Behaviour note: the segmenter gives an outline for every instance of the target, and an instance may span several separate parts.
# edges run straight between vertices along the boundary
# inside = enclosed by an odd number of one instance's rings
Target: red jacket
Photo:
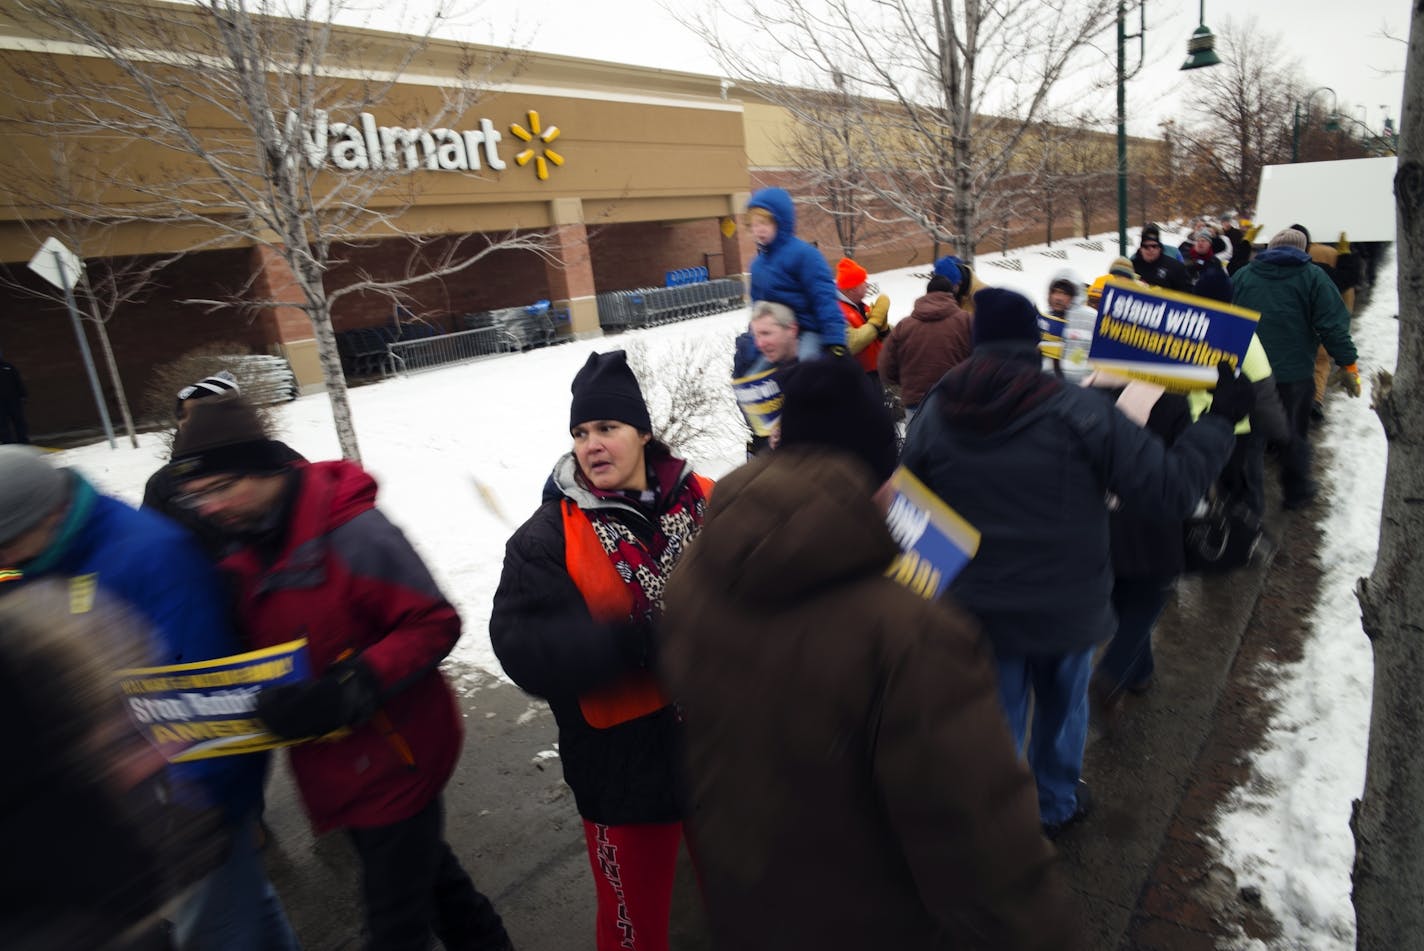
[[[252,544],[228,556],[221,564],[237,581],[240,615],[252,644],[259,649],[305,636],[314,678],[340,659],[359,654],[381,683],[385,698],[376,716],[341,739],[312,742],[290,748],[291,764],[309,816],[318,832],[345,827],[367,828],[391,824],[414,815],[440,792],[453,770],[463,740],[456,698],[437,667],[460,637],[461,621],[406,538],[375,508],[376,482],[353,462],[294,463],[298,478],[279,555],[268,564]]]

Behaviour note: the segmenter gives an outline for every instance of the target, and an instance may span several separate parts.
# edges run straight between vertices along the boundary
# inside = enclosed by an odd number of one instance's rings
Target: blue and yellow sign
[[[1224,360],[1234,368],[1241,365],[1260,316],[1258,312],[1204,298],[1164,290],[1110,277],[1105,283],[1088,360],[1094,367],[1155,383],[1177,391],[1209,388],[1217,382],[1217,364]]]
[[[896,493],[887,514],[887,526],[902,552],[886,572],[888,576],[929,600],[939,597],[953,579],[976,555],[981,534],[909,471],[901,466],[892,474],[890,482]]]
[[[734,395],[754,435],[761,437],[769,437],[777,426],[782,409],[783,395],[776,377],[777,370],[773,368],[762,372],[735,379],[732,383]]]
[[[309,680],[309,665],[305,638],[270,648],[208,661],[119,671],[118,677],[132,720],[170,763],[267,750],[296,743],[267,733],[254,715],[257,694],[266,687]]]

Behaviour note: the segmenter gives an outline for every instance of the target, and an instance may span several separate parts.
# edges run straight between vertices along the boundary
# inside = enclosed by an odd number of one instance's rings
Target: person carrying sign
[[[818,361],[785,372],[781,449],[730,474],[718,486],[702,533],[668,585],[660,666],[685,715],[690,833],[715,947],[748,951],[880,948],[913,951],[968,945],[1007,949],[1072,949],[1077,936],[1070,897],[1040,830],[1031,778],[1014,756],[996,700],[991,662],[970,619],[917,595],[884,575],[899,550],[885,522],[897,445],[890,415],[858,369],[841,361]]]
[[[304,806],[317,832],[346,830],[360,863],[368,948],[425,949],[433,932],[447,948],[506,951],[512,947],[498,914],[473,884],[444,839],[442,794],[461,750],[461,726],[457,702],[439,667],[461,635],[461,620],[405,537],[375,508],[376,482],[354,462],[290,462],[287,453],[267,438],[253,408],[238,397],[225,396],[195,402],[176,440],[170,468],[182,503],[228,535],[237,545],[219,565],[233,580],[239,616],[253,648],[266,648],[305,638],[313,680],[264,688],[256,697],[256,716],[271,734],[288,739],[323,738],[289,748],[290,762]]]
[[[212,564],[185,531],[161,516],[101,494],[78,471],[53,468],[40,454],[26,447],[0,445],[0,580],[0,598],[41,578],[65,579],[71,590],[70,611],[82,614],[92,610],[97,593],[112,597],[152,626],[158,662],[169,664],[191,663],[235,655],[242,651],[226,610],[223,590]],[[202,878],[179,906],[174,919],[174,935],[179,951],[227,948],[261,951],[298,947],[280,903],[267,878],[257,847],[257,818],[266,763],[266,754],[256,753],[170,765],[167,770],[178,801],[192,811],[218,807],[231,842],[226,859]]]
[[[1215,479],[1232,449],[1234,423],[1251,412],[1252,386],[1221,364],[1212,410],[1184,431],[1169,450],[1095,393],[1066,384],[1040,369],[1038,313],[1029,299],[1009,290],[987,289],[975,295],[974,356],[946,375],[926,399],[908,436],[901,463],[981,533],[979,553],[951,583],[945,596],[978,618],[996,656],[1000,696],[1017,748],[1023,748],[1030,695],[1035,715],[1027,759],[1037,781],[1041,822],[1051,837],[1087,814],[1091,801],[1080,778],[1088,721],[1088,686],[1095,646],[1114,632],[1106,493],[1113,492],[1127,509],[1171,519],[1189,515]]]
[[[638,381],[621,350],[592,354],[573,380],[569,425],[573,449],[556,463],[541,506],[510,538],[489,624],[492,645],[507,674],[521,688],[548,701],[559,727],[559,753],[580,814],[597,896],[596,948],[666,951],[675,863],[682,838],[683,807],[677,779],[678,717],[655,674],[665,581],[698,536],[713,485],[656,439]]]

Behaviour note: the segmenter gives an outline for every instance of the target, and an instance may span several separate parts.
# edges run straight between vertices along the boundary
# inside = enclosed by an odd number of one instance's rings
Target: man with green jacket
[[[1322,270],[1314,266],[1307,252],[1305,235],[1295,229],[1285,229],[1272,238],[1267,249],[1234,277],[1234,304],[1261,312],[1257,333],[1271,364],[1289,424],[1291,441],[1281,455],[1281,476],[1285,509],[1303,508],[1313,502],[1317,488],[1310,476],[1309,420],[1314,394],[1313,372],[1316,351],[1321,345],[1343,369],[1346,389],[1355,398],[1361,394],[1356,350],[1350,335],[1349,313],[1336,287]]]

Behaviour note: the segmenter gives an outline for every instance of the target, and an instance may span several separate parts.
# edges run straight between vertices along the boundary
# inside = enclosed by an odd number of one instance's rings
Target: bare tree
[[[1378,555],[1371,576],[1360,580],[1357,591],[1374,658],[1373,695],[1365,789],[1355,806],[1351,824],[1356,842],[1353,888],[1358,949],[1424,948],[1424,829],[1419,816],[1424,797],[1424,756],[1418,743],[1424,710],[1424,559],[1419,558],[1418,539],[1424,536],[1424,402],[1420,395],[1424,365],[1424,4],[1414,3],[1404,82],[1403,111],[1395,181],[1399,307],[1398,369],[1392,378],[1381,371],[1375,378],[1374,404],[1389,443]]]
[[[1184,98],[1189,99],[1195,122],[1177,127],[1177,145],[1183,150],[1181,175],[1198,201],[1194,213],[1216,206],[1243,209],[1254,206],[1263,166],[1289,161],[1293,104],[1300,98],[1294,63],[1282,63],[1278,52],[1285,47],[1279,36],[1263,31],[1255,21],[1227,20],[1219,36],[1222,63],[1214,68],[1194,71],[1184,81]]]
[[[653,345],[638,339],[625,348],[629,365],[641,382],[655,433],[675,454],[702,464],[714,459],[735,458],[744,450],[749,431],[730,389],[733,333]]]
[[[867,194],[860,180],[863,174],[855,157],[856,146],[852,125],[844,118],[853,106],[848,96],[842,91],[806,100],[806,107],[817,115],[818,119],[807,127],[790,129],[779,144],[783,152],[796,162],[806,179],[796,194],[831,219],[843,256],[854,259],[865,219],[862,209]]]
[[[6,54],[17,95],[30,106],[27,123],[45,135],[70,137],[90,151],[83,173],[87,201],[68,210],[70,218],[98,225],[153,225],[200,240],[266,247],[291,271],[286,295],[262,292],[254,279],[243,291],[247,307],[297,307],[310,319],[342,453],[360,459],[332,318],[332,309],[345,295],[383,293],[398,301],[415,285],[463,270],[497,249],[543,249],[543,235],[534,233],[440,237],[409,233],[400,220],[419,194],[422,169],[439,167],[479,176],[484,166],[503,167],[488,138],[452,131],[490,82],[513,67],[511,53],[432,42],[432,32],[450,12],[438,1],[415,35],[397,36],[341,27],[342,0],[204,0],[182,5],[81,0],[14,0],[9,13],[37,36],[33,49]],[[343,248],[391,237],[410,244],[405,272],[375,274],[357,267],[340,268]],[[400,85],[412,67],[440,70],[442,85]],[[379,105],[403,125],[376,130],[369,110]],[[50,52],[58,44],[77,44],[83,56]],[[346,283],[329,284],[338,269]],[[230,299],[200,302],[228,307]]]
[[[951,244],[962,257],[972,260],[975,244],[1034,202],[1033,184],[1018,146],[1048,111],[1054,90],[1065,77],[1098,55],[1089,44],[1115,20],[1117,0],[884,0],[867,6],[850,0],[789,0],[780,4],[748,3],[735,12],[719,7],[717,14],[734,19],[764,39],[766,48],[749,52],[746,39],[730,40],[710,14],[689,24],[709,45],[725,70],[769,101],[784,108],[808,131],[831,121],[850,124],[860,182],[903,220],[914,223],[937,243]],[[832,88],[851,96],[857,108],[828,115],[812,106]]]

